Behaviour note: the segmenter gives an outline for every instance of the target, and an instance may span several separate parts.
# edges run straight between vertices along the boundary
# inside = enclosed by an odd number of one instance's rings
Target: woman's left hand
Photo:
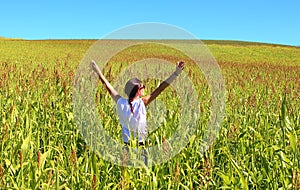
[[[176,74],[177,75],[181,74],[182,70],[184,69],[185,63],[184,61],[179,61],[181,62],[177,62],[176,67],[175,75]]]
[[[94,71],[99,75],[101,74],[101,72],[98,66],[94,60],[91,61],[91,66]]]

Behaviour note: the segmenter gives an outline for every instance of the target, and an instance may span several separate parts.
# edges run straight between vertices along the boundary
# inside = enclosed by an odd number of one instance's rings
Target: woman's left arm
[[[118,99],[122,97],[118,94],[118,93],[114,88],[108,81],[102,73],[98,67],[94,60],[91,61],[91,66],[92,68],[97,74],[100,80],[105,86],[107,90],[115,102],[117,103]]]
[[[153,92],[146,96],[142,98],[143,101],[146,106],[149,104],[163,91],[174,81],[176,77],[180,75],[180,74],[184,68],[185,63],[182,61],[178,62],[177,61],[176,69],[174,73],[172,73],[170,77],[169,77],[159,85],[160,86],[153,91]]]

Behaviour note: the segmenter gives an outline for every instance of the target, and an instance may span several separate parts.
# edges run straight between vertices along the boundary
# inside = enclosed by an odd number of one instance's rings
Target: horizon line
[[[232,45],[240,43],[246,43],[250,45],[251,44],[255,45],[256,44],[266,45],[277,46],[283,46],[296,47],[300,47],[300,44],[298,45],[285,44],[268,42],[252,41],[242,40],[222,39],[175,39],[124,39],[120,38],[120,39],[109,39],[103,38],[105,39],[84,38],[47,38],[35,39],[17,38],[13,38],[0,36],[0,42],[1,40],[6,41],[73,41],[71,40],[77,41],[81,41],[79,40],[85,41],[89,41],[108,40],[118,40],[122,41],[127,40],[138,40],[143,41],[147,40],[152,41],[160,41],[158,40],[165,41],[194,41],[213,42],[220,42],[219,45],[222,42],[230,42],[233,44]],[[231,44],[226,44],[229,45]]]

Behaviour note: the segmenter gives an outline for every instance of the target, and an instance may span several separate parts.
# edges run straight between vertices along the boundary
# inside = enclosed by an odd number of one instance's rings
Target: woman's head
[[[131,79],[126,83],[125,88],[125,92],[129,99],[133,98],[137,95],[142,96],[144,92],[142,89],[144,89],[145,86],[142,83],[142,81],[136,78],[133,78]]]
[[[130,106],[132,114],[134,113],[133,107],[131,102],[135,99],[133,98],[139,97],[144,95],[144,90],[142,90],[146,87],[142,84],[142,81],[136,78],[132,78],[126,83],[125,88],[125,93],[127,94],[128,98],[128,102]]]

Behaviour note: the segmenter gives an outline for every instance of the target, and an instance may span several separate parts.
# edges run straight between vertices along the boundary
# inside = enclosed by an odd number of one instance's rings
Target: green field
[[[203,41],[219,63],[226,85],[226,115],[218,137],[208,151],[201,153],[202,127],[208,125],[210,106],[209,88],[201,75],[193,74],[193,64],[187,62],[186,71],[199,88],[200,106],[201,118],[195,135],[181,152],[168,162],[147,168],[129,168],[115,165],[104,160],[85,143],[74,121],[72,98],[73,85],[77,67],[89,47],[94,44],[95,40],[41,40],[33,41],[8,39],[0,41],[0,178],[0,189],[300,189],[300,47],[232,41]],[[134,58],[126,51],[113,59],[104,73],[110,81],[114,80],[122,69],[133,62],[154,55],[173,62],[178,58],[171,52],[166,51],[158,46],[149,50],[143,47],[137,47],[131,51],[135,54]],[[121,128],[115,115],[106,111],[113,108],[110,98],[100,85],[97,95],[99,116],[104,124],[104,128],[115,138],[121,140]],[[158,144],[169,136],[175,124],[172,118],[180,116],[176,112],[176,97],[172,89],[168,89],[159,98],[165,101],[169,112],[165,114],[164,127],[149,138],[158,139]],[[152,80],[147,83],[146,94],[156,87],[160,81]]]

